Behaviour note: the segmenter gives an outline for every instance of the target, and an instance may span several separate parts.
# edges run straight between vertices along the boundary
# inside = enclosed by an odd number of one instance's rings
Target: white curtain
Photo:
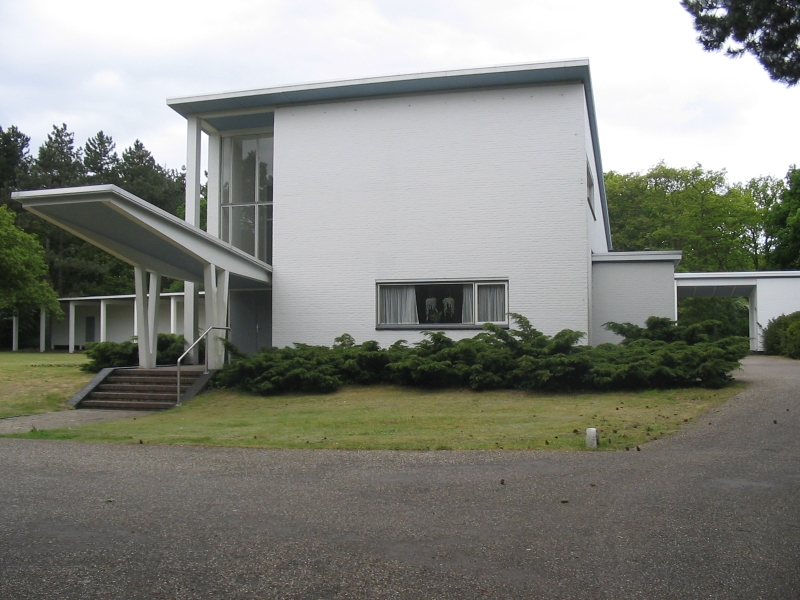
[[[474,317],[473,284],[463,284],[463,291],[462,314],[462,323],[474,323]]]
[[[506,320],[505,294],[505,285],[479,285],[477,294],[478,298],[478,322],[500,322]]]
[[[379,298],[380,302],[379,321],[380,324],[419,324],[415,288],[415,286],[384,285],[379,287]]]

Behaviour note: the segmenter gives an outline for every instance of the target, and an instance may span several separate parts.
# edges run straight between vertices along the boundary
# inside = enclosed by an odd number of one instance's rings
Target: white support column
[[[230,273],[227,270],[219,269],[217,273],[217,298],[216,305],[217,311],[215,324],[219,326],[227,326],[228,306],[229,278]]]
[[[177,334],[177,304],[178,296],[170,296],[170,334]]]
[[[749,296],[749,327],[750,347],[751,351],[762,351],[760,329],[758,321],[757,290],[757,284]]]
[[[221,137],[217,134],[210,134],[208,140],[208,169],[207,192],[207,232],[211,235],[218,238],[220,237],[219,228],[219,205],[220,183],[221,151]]]
[[[149,349],[152,365],[156,365],[157,348],[158,328],[160,308],[160,299],[161,275],[155,272],[150,272],[149,277],[148,316],[148,333]]]
[[[40,353],[44,353],[46,349],[46,332],[47,312],[45,308],[40,308],[40,321],[39,325],[40,329],[39,336],[39,349]]]
[[[138,319],[136,307],[136,302],[134,299],[133,321],[133,335],[134,337],[138,337]]]
[[[217,279],[216,266],[212,264],[205,264],[204,269],[205,307],[205,315],[206,319],[205,326],[207,328],[217,324],[216,320],[217,314]]]
[[[75,303],[72,301],[69,302],[68,325],[68,335],[69,353],[74,353],[75,343]]]
[[[200,218],[200,184],[201,162],[201,131],[199,118],[190,116],[187,120],[187,148],[185,210],[185,220],[190,224],[199,226]],[[198,331],[197,306],[197,287],[196,283],[185,281],[184,286],[184,336],[187,348],[195,341]],[[194,348],[187,362],[198,363],[198,349]]]
[[[145,269],[139,266],[134,266],[134,274],[136,295],[135,300],[135,306],[136,322],[138,326],[138,332],[137,337],[139,353],[139,366],[142,368],[151,368],[155,367],[155,360],[150,351],[150,342],[149,338],[150,328],[148,323],[147,288],[147,273]]]
[[[107,301],[101,298],[100,303],[100,342],[107,342]]]
[[[185,204],[185,220],[192,225],[199,226],[200,216],[200,183],[201,161],[201,131],[199,119],[191,115],[187,120],[187,151]]]
[[[215,325],[223,327],[227,326],[228,318],[229,271],[221,269],[217,271],[216,304],[216,316]],[[214,356],[214,365],[210,368],[223,368],[225,352],[223,344],[217,340],[225,337],[226,332],[222,330],[216,330],[214,338],[216,352]]]
[[[194,282],[184,282],[183,333],[186,342],[185,347],[187,348],[195,341],[198,334],[198,317],[197,286]],[[188,363],[198,364],[199,350],[196,346],[187,358]]]
[[[17,352],[19,349],[19,318],[17,313],[15,312],[12,317],[12,351]]]
[[[217,267],[212,264],[207,264],[204,269],[205,301],[206,328],[213,326],[219,326],[219,316],[220,312],[218,304],[219,297],[218,290],[218,278]],[[206,348],[207,363],[210,369],[216,369],[221,368],[220,351],[220,344],[218,340],[218,330],[210,331],[207,337]]]

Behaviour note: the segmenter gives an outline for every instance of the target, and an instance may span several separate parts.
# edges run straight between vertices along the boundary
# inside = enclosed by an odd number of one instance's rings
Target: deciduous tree
[[[773,240],[774,248],[769,258],[769,264],[771,268],[780,269],[800,269],[800,170],[793,165],[789,170],[785,179],[786,184],[781,194],[779,201],[771,205],[767,218],[767,225],[766,230]]]
[[[44,252],[36,237],[21,230],[14,224],[14,214],[4,206],[0,206],[0,311],[17,310],[27,307],[43,307],[56,313],[61,313],[55,292],[47,281],[47,268],[44,258]]]
[[[700,165],[690,168],[676,169],[660,163],[644,174],[608,172],[605,177],[613,244],[616,250],[683,250],[683,257],[679,269],[683,271],[724,271],[753,269],[754,264],[745,242],[749,229],[757,228],[757,215],[753,209],[753,199],[739,187],[729,185],[724,172],[703,169]]]

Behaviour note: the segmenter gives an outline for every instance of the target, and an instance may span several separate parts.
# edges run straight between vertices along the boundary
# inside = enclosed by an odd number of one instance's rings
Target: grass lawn
[[[75,354],[52,352],[0,352],[0,418],[41,413],[68,408],[65,403],[92,378],[92,374],[80,371],[78,367],[87,361],[86,357],[80,353]]]
[[[131,420],[93,424],[70,429],[38,431],[12,437],[134,443],[279,448],[378,449],[584,449],[586,428],[594,426],[601,430],[601,449],[624,449],[676,431],[684,422],[723,402],[744,388],[739,383],[720,390],[688,389],[634,393],[580,394],[536,394],[517,392],[426,391],[389,387],[355,387],[328,395],[296,395],[265,398],[226,390],[213,390],[176,409]]]

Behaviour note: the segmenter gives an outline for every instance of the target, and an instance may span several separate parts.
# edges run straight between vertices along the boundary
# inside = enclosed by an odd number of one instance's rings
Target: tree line
[[[20,204],[10,199],[11,191],[58,188],[100,184],[114,184],[173,214],[179,214],[183,209],[185,182],[185,172],[160,166],[139,139],[119,156],[113,139],[102,131],[88,139],[82,147],[76,146],[74,134],[64,125],[54,127],[34,157],[30,151],[30,138],[13,125],[0,132],[0,203],[15,215],[16,225],[26,232],[35,235],[43,247],[49,282],[59,297],[133,293],[133,272],[130,266],[58,227],[22,210]]]
[[[754,178],[745,183],[730,183],[724,171],[705,170],[699,165],[689,168],[674,168],[661,163],[642,173],[620,173],[613,171],[604,174],[613,245],[617,251],[654,250],[683,250],[683,258],[677,270],[696,272],[800,269],[800,170],[791,165],[784,180],[769,176]]]

